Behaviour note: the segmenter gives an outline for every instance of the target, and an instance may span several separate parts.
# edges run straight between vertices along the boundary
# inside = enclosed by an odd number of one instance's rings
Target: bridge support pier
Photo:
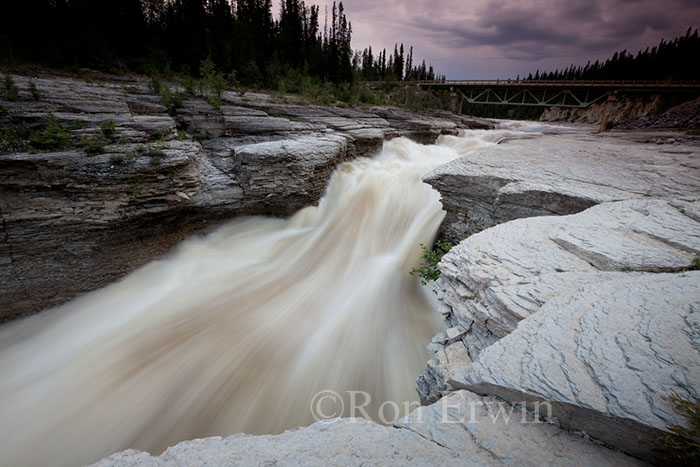
[[[450,110],[454,113],[461,115],[462,113],[463,102],[465,98],[461,92],[455,92],[454,88],[450,88],[450,95],[451,99],[450,104]]]
[[[617,99],[617,91],[616,91],[609,95],[607,99],[605,108],[601,120],[600,127],[598,132],[603,132],[607,131],[609,124],[609,120],[613,112],[613,104]]]

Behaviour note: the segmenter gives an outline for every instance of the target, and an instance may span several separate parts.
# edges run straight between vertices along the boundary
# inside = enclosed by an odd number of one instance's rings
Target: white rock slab
[[[516,406],[492,397],[484,398],[467,391],[458,391],[430,406],[418,408],[396,424],[415,432],[428,439],[453,450],[468,463],[498,465],[540,466],[544,465],[567,466],[606,466],[639,465],[638,461],[618,452],[594,443],[582,435],[567,432],[550,423],[545,423],[536,418],[521,406]]]
[[[551,299],[535,314],[520,323],[513,332],[484,350],[468,372],[456,372],[451,383],[483,394],[496,395],[512,401],[551,401],[553,414],[567,428],[581,430],[630,454],[644,458],[651,456],[657,440],[672,425],[684,425],[685,421],[664,398],[673,392],[691,400],[700,398],[700,270],[676,274],[606,274],[607,281],[588,284],[575,293]],[[640,444],[638,438],[646,439],[648,443]]]

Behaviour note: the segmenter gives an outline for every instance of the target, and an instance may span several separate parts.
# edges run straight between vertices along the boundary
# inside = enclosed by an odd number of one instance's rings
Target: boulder
[[[676,394],[685,399],[697,400],[700,395],[700,270],[678,274],[645,274],[605,273],[606,279],[594,284],[579,285],[576,293],[559,295],[546,302],[537,313],[525,320],[510,334],[484,350],[469,370],[459,369],[451,384],[483,394],[495,395],[514,402],[546,402],[551,405],[551,413],[566,429],[579,430],[637,457],[651,460],[663,446],[658,442],[675,425],[687,426],[687,421],[676,411],[669,396]]]

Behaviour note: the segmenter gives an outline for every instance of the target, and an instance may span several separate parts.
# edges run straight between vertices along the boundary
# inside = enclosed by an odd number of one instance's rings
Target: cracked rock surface
[[[700,202],[643,198],[599,204],[576,215],[535,217],[508,222],[469,237],[451,250],[440,263],[442,275],[439,285],[440,309],[449,327],[463,330],[460,340],[445,347],[438,340],[431,345],[436,354],[417,384],[423,400],[428,403],[461,388],[513,402],[550,402],[553,414],[566,429],[579,430],[644,460],[651,457],[659,437],[669,432],[669,426],[686,423],[665,398],[673,392],[691,400],[700,397],[700,271],[695,271],[694,259],[700,256],[700,223],[697,214]],[[444,358],[451,353],[461,355],[460,359]]]
[[[678,274],[642,274],[608,273],[606,279],[596,284],[580,285],[579,290],[568,296],[564,293],[546,302],[538,312],[524,321],[510,334],[484,350],[470,370],[458,372],[453,379],[453,384],[514,401],[552,401],[552,413],[564,427],[584,431],[593,437],[639,457],[650,457],[656,441],[669,431],[670,426],[687,424],[665,397],[674,392],[685,399],[698,399],[700,384],[700,270]],[[646,439],[647,444],[640,444],[639,437]]]
[[[413,431],[455,452],[465,465],[514,465],[533,466],[550,465],[575,466],[642,465],[639,462],[621,453],[595,444],[581,434],[567,432],[552,424],[543,422],[522,406],[513,405],[493,397],[481,397],[471,392],[462,390],[452,393],[433,405],[421,407],[399,421],[396,426]]]

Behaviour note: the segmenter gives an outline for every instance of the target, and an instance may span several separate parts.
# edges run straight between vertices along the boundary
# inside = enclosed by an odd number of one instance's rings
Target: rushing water
[[[419,180],[427,171],[464,153],[496,143],[507,131],[469,131],[458,137],[441,137],[437,145],[425,146],[400,138],[387,143],[379,156],[343,164],[335,173],[319,206],[305,208],[287,220],[257,217],[233,221],[207,236],[185,242],[169,258],[149,264],[117,283],[52,310],[0,329],[0,465],[86,464],[120,450],[134,448],[156,453],[182,440],[213,435],[274,433],[314,422],[309,404],[320,390],[365,391],[373,398],[365,410],[374,415],[383,401],[415,401],[415,381],[429,357],[426,345],[440,325],[428,295],[408,272],[420,262],[419,243],[431,244],[444,216],[438,193]]]

